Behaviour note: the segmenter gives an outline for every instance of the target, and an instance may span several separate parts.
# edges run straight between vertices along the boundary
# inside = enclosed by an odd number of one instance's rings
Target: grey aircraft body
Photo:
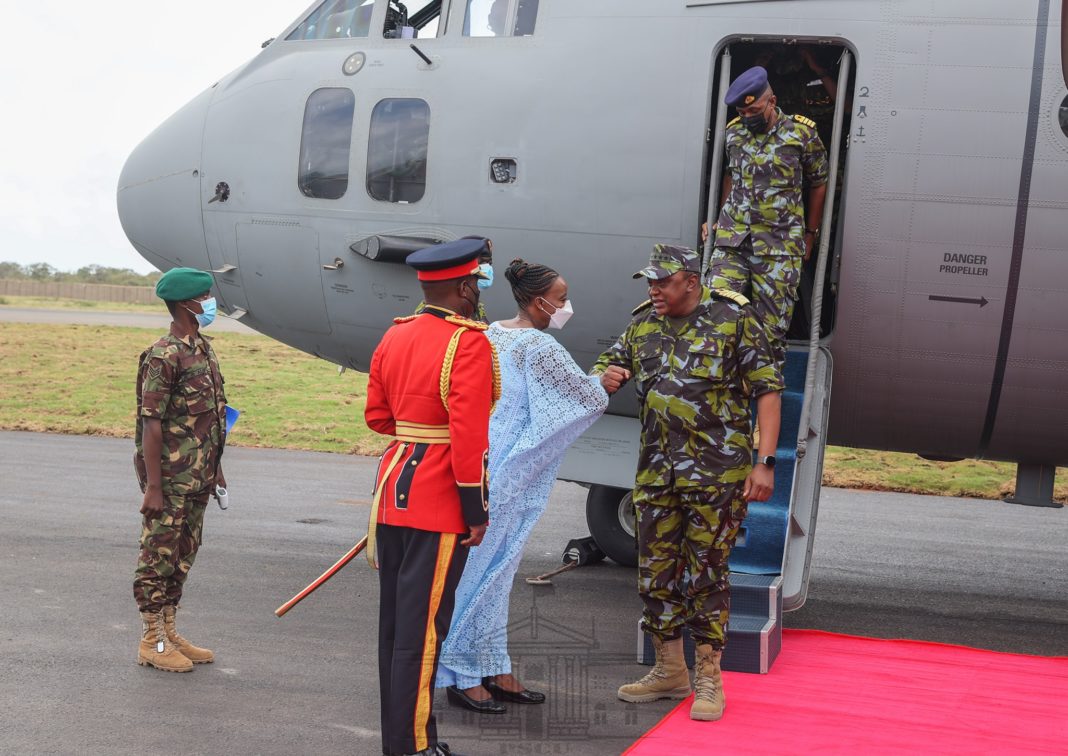
[[[498,268],[516,256],[552,265],[566,275],[577,314],[558,338],[585,367],[621,333],[645,289],[631,279],[657,241],[697,247],[701,222],[716,214],[724,123],[735,116],[721,104],[725,83],[754,62],[765,64],[783,109],[815,119],[835,162],[820,254],[811,263],[808,286],[824,290],[820,309],[803,297],[790,349],[811,356],[790,511],[802,539],[784,555],[784,571],[796,574],[793,607],[803,600],[824,444],[910,452],[937,459],[988,458],[1020,464],[1020,499],[1048,500],[1054,466],[1068,464],[1068,102],[1064,3],[1036,0],[452,0],[400,4],[393,0],[331,0],[311,6],[246,64],[213,84],[148,136],[129,157],[120,179],[117,205],[126,234],[142,256],[163,270],[182,264],[214,271],[220,307],[264,334],[345,367],[366,371],[374,347],[394,316],[410,314],[420,300],[418,283],[402,261],[411,249],[473,233],[492,237]],[[628,529],[621,497],[633,480],[636,400],[625,390],[566,462],[561,476],[591,485],[591,529],[602,511]],[[501,282],[483,296],[491,317],[507,317],[514,305]]]

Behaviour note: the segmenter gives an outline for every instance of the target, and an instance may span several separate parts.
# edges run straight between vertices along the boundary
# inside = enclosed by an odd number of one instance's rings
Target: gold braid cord
[[[458,315],[450,315],[445,318],[446,322],[471,330],[482,332],[488,330],[488,324],[478,321],[462,317]]]
[[[451,383],[451,373],[460,339],[466,328],[462,327],[455,331],[451,338],[446,351],[439,379],[439,385],[440,397],[446,411],[449,411],[448,401],[447,401]]]
[[[498,354],[496,348],[491,344],[492,368],[493,372],[492,383],[493,383],[492,390],[491,415],[495,409],[496,405],[501,397],[502,393],[501,374]]]
[[[439,380],[439,388],[441,400],[447,412],[449,408],[447,399],[451,384],[451,373],[460,339],[464,332],[470,328],[465,324],[469,322],[482,327],[474,330],[485,331],[486,325],[472,321],[466,321],[464,326],[456,330],[451,338],[446,351]],[[498,355],[495,347],[490,343],[493,376],[492,381],[492,391],[491,414],[502,394],[501,376]],[[446,319],[452,321],[451,317]]]

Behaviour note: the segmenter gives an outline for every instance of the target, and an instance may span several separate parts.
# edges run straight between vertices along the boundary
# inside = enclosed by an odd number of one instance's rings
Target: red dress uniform
[[[484,333],[485,325],[461,318],[449,310],[428,306],[417,316],[401,319],[386,333],[372,358],[365,413],[366,424],[376,432],[397,437],[383,455],[376,478],[377,523],[445,533],[466,533],[470,526],[488,522],[488,429],[495,382],[493,350]]]
[[[460,543],[472,526],[488,523],[488,426],[492,405],[499,394],[496,360],[482,323],[467,320],[448,310],[426,305],[418,315],[398,320],[384,336],[372,358],[365,415],[369,428],[395,437],[381,459],[377,473],[367,547],[368,559],[380,569],[379,661],[383,753],[396,754],[418,753],[438,742],[432,706],[438,655],[451,621],[455,590],[466,562],[467,548]]]

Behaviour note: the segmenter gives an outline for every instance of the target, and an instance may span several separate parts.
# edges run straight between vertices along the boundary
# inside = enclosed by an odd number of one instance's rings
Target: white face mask
[[[549,327],[557,330],[561,330],[574,313],[570,299],[567,299],[561,308],[555,308],[554,312],[550,313],[543,308],[542,311],[549,315],[550,319]],[[542,301],[552,307],[543,297]]]

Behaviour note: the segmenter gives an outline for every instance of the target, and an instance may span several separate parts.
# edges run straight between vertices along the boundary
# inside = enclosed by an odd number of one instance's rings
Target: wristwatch
[[[757,458],[757,464],[763,464],[770,468],[774,468],[776,461],[776,457],[771,455],[766,456],[761,456]]]

